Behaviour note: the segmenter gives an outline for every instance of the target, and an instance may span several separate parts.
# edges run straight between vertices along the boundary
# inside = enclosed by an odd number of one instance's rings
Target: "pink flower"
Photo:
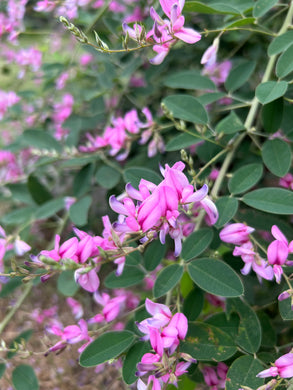
[[[236,223],[234,224],[230,224],[223,228],[220,233],[219,235],[221,240],[227,243],[231,243],[237,245],[245,243],[245,242],[249,241],[249,234],[253,232],[255,229],[246,225],[242,223]]]
[[[279,358],[275,361],[274,366],[261,372],[257,374],[257,377],[264,378],[272,376],[279,376],[282,378],[289,378],[293,377],[293,353],[287,353]]]
[[[284,176],[285,177],[280,178],[279,185],[285,188],[287,188],[293,190],[293,175],[290,173],[289,173]]]
[[[275,265],[285,265],[283,264],[292,265],[291,262],[287,261],[287,260],[289,253],[293,253],[293,239],[289,244],[287,239],[281,231],[276,225],[273,225],[271,229],[272,234],[275,239],[269,246],[267,252],[268,260],[270,264]]]

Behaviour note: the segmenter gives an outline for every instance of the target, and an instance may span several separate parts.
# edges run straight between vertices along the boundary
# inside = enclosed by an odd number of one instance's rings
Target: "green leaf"
[[[6,365],[3,363],[1,363],[0,366],[0,380],[2,378],[4,374],[6,369]]]
[[[65,207],[64,198],[56,198],[58,199],[53,199],[43,204],[39,207],[37,208],[35,216],[36,219],[45,219],[50,217],[54,215]]]
[[[223,331],[230,335],[233,339],[237,336],[238,332],[239,323],[240,321],[238,315],[234,313],[227,318],[226,313],[221,312],[223,313],[217,313],[208,318],[205,322],[206,324],[210,324],[219,328]]]
[[[134,332],[126,331],[114,331],[110,332],[107,332],[103,334],[86,347],[86,348],[82,353],[80,357],[80,362],[79,362],[82,367],[90,367],[98,365],[105,362],[118,356],[131,346],[135,338]]]
[[[291,298],[289,298],[278,302],[280,314],[283,320],[293,320],[293,311],[291,305]]]
[[[47,132],[43,130],[26,130],[22,135],[22,137],[26,146],[33,148],[39,149],[54,150],[58,152],[59,154],[62,150],[62,147],[60,143],[50,134]]]
[[[158,298],[164,295],[169,291],[173,289],[179,282],[183,274],[183,267],[178,264],[171,264],[162,270],[157,277],[155,282],[153,292],[154,290],[154,298]]]
[[[118,170],[114,169],[114,168],[103,165],[98,170],[95,177],[98,184],[102,187],[108,189],[114,188],[119,182],[121,177],[121,175]]]
[[[228,95],[222,92],[210,92],[197,97],[197,100],[204,106],[215,102],[227,96]]]
[[[29,340],[33,333],[33,331],[31,328],[20,333],[9,345],[9,349],[13,349],[15,348],[17,344],[21,344],[23,340],[26,342]],[[11,359],[12,357],[16,355],[17,351],[13,352],[14,351],[8,351],[7,354],[7,359]]]
[[[293,192],[285,189],[277,188],[263,188],[255,190],[244,195],[241,200],[247,205],[256,209],[264,211],[269,213],[276,214],[290,215],[293,214]]]
[[[133,384],[137,379],[137,377],[135,374],[137,371],[136,365],[140,362],[142,357],[145,353],[149,352],[150,348],[149,343],[141,342],[137,342],[130,348],[126,355],[123,365],[122,374],[124,382],[129,385]]]
[[[237,350],[236,346],[233,340],[229,335],[218,328],[209,324],[197,322],[189,324],[189,326],[186,341],[182,343],[180,351],[190,354],[192,357],[201,361],[223,361],[234,355]]]
[[[137,167],[126,168],[123,174],[126,183],[130,182],[135,188],[138,188],[139,183],[142,178],[149,181],[153,182],[155,184],[159,184],[162,180],[163,178],[153,170],[147,168]]]
[[[133,252],[132,252],[127,255],[126,256],[125,264],[130,266],[134,266],[140,264],[142,261],[142,257],[141,253],[137,250]]]
[[[28,189],[26,184],[22,183],[14,183],[12,184],[6,185],[6,186],[9,190],[13,199],[29,205],[34,205],[35,203]]]
[[[218,123],[215,129],[217,133],[232,134],[245,129],[244,125],[237,115],[236,115],[234,111],[232,111],[232,112]]]
[[[272,140],[268,140],[264,143],[261,151],[262,153],[262,158],[264,163],[269,170],[275,175],[279,177],[282,177],[289,172],[291,164],[292,155],[290,147],[287,142],[280,139],[274,139]]]
[[[262,119],[264,130],[269,133],[273,133],[277,131],[280,127],[283,119],[283,106],[284,108],[283,98],[278,98],[280,99],[275,100],[272,102],[267,104],[262,107]]]
[[[258,311],[257,314],[261,325],[262,331],[262,336],[261,345],[267,347],[274,348],[276,344],[277,340],[276,333],[274,328],[271,323],[269,316],[265,313],[261,311]]]
[[[211,242],[213,238],[213,231],[209,228],[203,228],[188,236],[184,242],[183,242],[181,255],[180,256],[185,260],[183,261],[188,261],[196,257],[202,253],[207,249]]]
[[[204,295],[201,289],[195,287],[188,295],[185,299],[183,305],[183,312],[186,317],[187,317],[188,321],[194,321],[197,319],[201,312],[203,308],[204,302]]]
[[[91,182],[94,170],[94,165],[92,164],[87,164],[87,165],[81,168],[79,172],[75,175],[73,185],[73,192],[74,196],[78,198],[82,196],[89,191],[89,190],[91,186]]]
[[[166,145],[166,152],[175,151],[189,147],[198,143],[202,140],[192,135],[192,134],[183,133],[171,139]]]
[[[292,45],[293,41],[293,31],[291,30],[281,35],[276,37],[270,44],[268,48],[268,55],[270,56],[278,54],[284,51]]]
[[[252,74],[255,68],[256,64],[254,61],[245,61],[238,65],[230,71],[230,72],[225,83],[225,86],[228,91],[234,91],[241,87],[250,77]]]
[[[144,264],[147,271],[153,271],[161,262],[165,255],[166,251],[166,246],[161,244],[159,240],[155,240],[148,245],[144,253]]]
[[[71,206],[69,210],[69,214],[70,218],[74,225],[79,226],[83,226],[87,224],[88,218],[88,213],[90,206],[92,202],[92,198],[89,196],[85,196],[85,197],[79,200],[72,205]]]
[[[293,45],[291,45],[285,50],[279,58],[276,65],[276,74],[279,78],[283,78],[293,71]]]
[[[163,101],[163,103],[175,118],[181,119],[187,121],[200,124],[207,124],[208,120],[208,116],[206,111],[204,107],[197,99],[192,96],[188,95],[171,95],[166,97]]]
[[[42,204],[52,199],[52,195],[49,191],[45,186],[45,185],[41,183],[37,177],[31,174],[28,178],[27,182],[27,186],[30,193],[34,201],[38,204]]]
[[[246,351],[253,354],[257,352],[259,348],[261,343],[261,339],[262,335],[260,323],[256,314],[252,308],[246,303],[238,298],[236,298],[227,300],[227,313],[229,314],[233,312],[237,313],[239,315],[240,319],[238,334],[235,340],[238,345]]]
[[[25,364],[17,366],[13,371],[12,374],[12,382],[15,390],[38,390],[39,388],[39,384],[36,376],[33,369],[30,365],[23,365]]]
[[[226,390],[233,390],[241,388],[245,386],[255,389],[262,385],[264,383],[264,379],[256,377],[259,372],[263,370],[262,364],[252,356],[241,356],[234,361],[230,367],[227,374],[226,386]]]
[[[188,266],[188,272],[191,278],[199,287],[208,292],[212,294],[227,297],[236,297],[242,295],[244,291],[243,285],[241,280],[234,270],[229,266],[225,263],[219,260],[211,259],[207,258],[203,258],[192,261]]]
[[[215,227],[219,228],[223,226],[227,223],[233,218],[236,213],[238,209],[238,200],[232,197],[225,196],[225,197],[218,198],[215,203],[219,213],[219,217],[216,223],[215,222]]]
[[[59,292],[65,296],[70,297],[75,295],[79,288],[79,284],[76,283],[74,277],[74,271],[70,270],[65,270],[58,276],[57,283],[57,288]]]
[[[266,104],[279,98],[285,94],[287,90],[288,86],[288,83],[284,81],[269,81],[258,85],[256,89],[256,96],[260,103],[265,104]]]
[[[253,163],[253,164],[244,165],[236,171],[233,174],[231,178],[228,183],[229,191],[233,194],[237,194],[242,193],[248,190],[254,186],[261,178],[263,173],[263,168],[262,164]]]
[[[238,15],[239,11],[235,8],[226,4],[216,3],[218,4],[207,5],[198,1],[188,1],[190,2],[186,2],[185,6],[184,11],[195,12],[203,14],[227,14]]]
[[[246,18],[242,18],[232,23],[225,26],[225,29],[231,29],[237,27],[243,26],[251,24],[255,24],[256,20],[254,17],[250,17]]]
[[[31,206],[19,209],[10,212],[4,215],[1,219],[2,222],[6,225],[19,225],[27,222],[33,219],[33,217],[36,208],[32,206]]]
[[[117,277],[115,271],[110,273],[106,278],[105,281],[105,286],[108,288],[112,289],[119,288],[123,288],[131,286],[138,284],[143,280],[145,275],[143,271],[137,267],[125,265],[122,275],[118,276]]]
[[[274,5],[278,3],[279,0],[258,0],[255,4],[253,10],[253,16],[256,18],[262,17],[265,13],[269,11]]]
[[[189,70],[187,71],[177,72],[177,73],[167,76],[164,81],[164,85],[171,88],[189,89],[196,90],[215,90],[216,88],[214,83],[208,78],[204,76],[200,75],[199,71],[195,70]]]

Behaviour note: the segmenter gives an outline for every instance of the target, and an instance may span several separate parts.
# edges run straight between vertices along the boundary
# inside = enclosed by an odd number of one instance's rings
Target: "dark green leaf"
[[[21,344],[23,340],[26,342],[29,340],[33,333],[33,331],[32,329],[28,329],[19,334],[10,344],[9,347],[9,349],[13,349],[17,347],[17,344]],[[7,354],[7,359],[11,359],[17,352],[9,351]]]
[[[279,177],[282,177],[289,172],[291,164],[292,155],[290,147],[287,142],[280,139],[275,139],[271,140],[268,140],[264,143],[261,151],[262,155],[263,161],[267,168],[275,175]]]
[[[209,317],[205,322],[205,323],[210,324],[219,328],[228,334],[234,339],[237,336],[238,332],[239,323],[239,319],[238,315],[233,313],[233,314],[229,316],[229,319],[227,318],[226,313],[217,313]]]
[[[175,74],[169,75],[164,81],[164,85],[168,87],[175,88],[185,89],[200,90],[215,90],[215,85],[210,79],[206,77],[201,75],[198,71],[194,70],[189,70],[187,71],[178,72]]]
[[[264,379],[256,377],[259,372],[263,370],[262,364],[252,356],[241,356],[234,361],[230,367],[227,375],[226,386],[226,390],[233,390],[241,388],[245,386],[255,389],[262,385],[264,383]]]
[[[274,133],[275,132],[280,128],[283,118],[283,98],[278,98],[280,99],[275,100],[272,102],[267,104],[262,107],[262,118],[263,126],[266,132],[270,133]]]
[[[165,255],[166,250],[166,246],[161,244],[159,240],[155,240],[148,245],[144,253],[144,261],[145,267],[147,271],[153,271],[161,262]]]
[[[6,186],[9,190],[13,199],[29,205],[34,205],[35,203],[28,189],[26,184],[22,183],[14,183],[12,184],[6,185]]]
[[[293,214],[293,192],[285,189],[277,188],[261,188],[248,193],[243,196],[242,201],[249,206],[259,210],[274,214],[280,214],[289,215]]]
[[[266,104],[279,98],[285,94],[287,90],[288,86],[288,83],[284,81],[269,81],[258,85],[256,89],[256,96],[260,103],[265,104]]]
[[[239,296],[243,294],[244,290],[241,280],[234,270],[229,266],[225,263],[219,260],[211,259],[207,258],[203,258],[192,261],[188,266],[188,272],[191,278],[199,287],[208,292],[212,294],[217,295],[228,297],[235,297]]]
[[[270,44],[268,48],[268,55],[270,56],[278,54],[284,51],[290,46],[292,45],[293,41],[293,31],[291,30],[290,30],[281,35],[276,37]]]
[[[219,228],[221,227],[227,223],[233,218],[236,213],[238,209],[238,200],[234,198],[226,196],[224,197],[218,198],[215,203],[219,213],[219,217],[216,223],[215,222],[215,227]]]
[[[136,251],[129,253],[126,257],[126,259],[125,264],[131,266],[140,264],[142,261],[142,257],[141,253],[137,250]]]
[[[174,117],[180,119],[191,122],[201,124],[206,124],[208,121],[208,116],[206,111],[204,107],[197,99],[192,96],[188,95],[171,95],[166,97],[163,101],[163,103]]]
[[[45,219],[50,217],[54,215],[65,207],[65,205],[64,198],[56,198],[58,199],[53,199],[43,204],[39,207],[37,208],[35,216],[36,219]]]
[[[203,106],[213,103],[227,96],[225,93],[221,92],[211,92],[209,93],[208,93],[198,96],[197,99]]]
[[[233,28],[247,25],[252,24],[254,24],[256,20],[254,17],[250,17],[246,18],[242,18],[232,23],[225,26],[225,29],[229,29]]]
[[[41,183],[37,177],[33,175],[29,175],[27,183],[28,189],[34,201],[38,204],[42,204],[47,202],[52,199],[52,195],[49,191],[45,186],[45,185]]]
[[[195,12],[203,14],[227,14],[238,15],[239,11],[233,7],[226,4],[219,3],[211,5],[207,5],[201,2],[197,1],[190,1],[185,4],[185,6],[184,11]]]
[[[279,58],[276,65],[276,74],[279,78],[283,78],[293,71],[293,45],[291,45],[285,50]]]
[[[105,281],[105,286],[108,288],[112,289],[119,288],[123,288],[135,285],[139,283],[143,280],[145,275],[142,270],[138,268],[133,266],[129,266],[125,265],[122,275],[118,276],[117,277],[115,271],[110,273],[106,278]]]
[[[90,367],[98,365],[105,362],[118,356],[131,346],[135,338],[135,336],[132,332],[128,331],[114,331],[110,332],[107,332],[103,334],[86,347],[86,348],[82,353],[80,357],[80,365],[84,367]]]
[[[92,200],[90,196],[85,196],[85,197],[81,199],[76,202],[70,207],[69,212],[70,218],[74,225],[79,226],[85,226],[88,220],[88,213]]]
[[[39,384],[36,376],[32,367],[28,365],[18,365],[13,371],[12,374],[12,382],[15,390],[38,390],[39,388]]]
[[[52,135],[45,131],[41,130],[26,130],[22,135],[25,144],[29,147],[39,149],[54,150],[60,153],[62,151],[62,147],[61,145]]]
[[[223,361],[234,355],[237,350],[235,343],[231,337],[220,329],[212,325],[196,322],[189,325],[187,336],[185,341],[180,349],[181,352],[189,353],[192,357],[201,361]]]
[[[293,320],[293,311],[291,305],[291,299],[289,298],[281,301],[278,301],[280,314],[283,320]]]
[[[123,174],[125,182],[129,182],[136,188],[138,188],[139,183],[142,178],[149,181],[153,182],[155,184],[159,184],[162,180],[163,178],[154,171],[150,169],[146,168],[139,167],[135,168],[136,167],[132,167],[126,169]]]
[[[245,61],[233,68],[229,74],[225,83],[225,86],[228,91],[234,91],[241,87],[250,77],[255,69],[256,63],[252,61]]]
[[[7,366],[3,363],[1,363],[0,366],[0,380],[4,374],[6,367]]]
[[[114,168],[103,165],[98,170],[95,177],[98,184],[102,187],[108,189],[114,188],[119,182],[121,176],[118,170],[114,169]]]
[[[236,115],[234,111],[232,111],[232,112],[218,123],[215,129],[217,133],[232,134],[245,129],[244,125],[237,115]]]
[[[25,223],[29,222],[28,221],[33,219],[33,215],[34,215],[36,208],[32,206],[31,206],[19,209],[10,212],[4,215],[1,219],[2,222],[6,225],[19,225]]]
[[[171,139],[166,145],[166,150],[167,152],[174,151],[186,148],[201,142],[201,139],[192,135],[192,134],[183,133]]]
[[[94,170],[94,165],[92,164],[87,164],[87,165],[81,168],[79,172],[75,175],[73,185],[73,192],[74,196],[78,198],[88,192],[91,186],[91,182]]]
[[[183,312],[189,321],[195,321],[200,314],[203,308],[204,302],[204,295],[201,289],[195,287],[188,295],[185,299],[183,305]]]
[[[276,344],[277,339],[275,330],[271,323],[269,316],[265,313],[261,311],[257,313],[261,326],[262,330],[262,336],[261,345],[264,346],[274,348]]]
[[[249,164],[243,166],[234,172],[231,178],[228,183],[229,191],[233,194],[238,194],[246,191],[253,187],[261,178],[263,173],[263,168],[262,164]]]
[[[79,285],[75,282],[74,275],[74,271],[70,270],[67,270],[62,272],[59,276],[57,280],[57,287],[59,292],[65,296],[70,297],[75,295],[79,288]]]
[[[256,314],[252,308],[249,305],[238,298],[237,298],[227,300],[227,313],[229,314],[233,312],[237,313],[240,317],[240,321],[238,334],[235,340],[238,345],[246,351],[250,353],[256,353],[260,347],[262,334],[261,329],[260,323]]]
[[[199,255],[207,249],[211,242],[213,238],[213,231],[209,228],[203,228],[193,233],[189,236],[186,239],[183,243],[182,248],[181,257],[185,260],[183,261],[188,261],[198,256]]]
[[[173,264],[168,266],[161,271],[157,277],[155,282],[153,292],[154,290],[154,298],[158,298],[164,295],[169,291],[173,289],[179,282],[182,276],[183,272],[183,267],[178,264]]]
[[[253,16],[256,18],[262,17],[265,13],[269,11],[274,5],[278,3],[279,0],[259,0],[255,3],[253,11]]]
[[[137,342],[130,348],[126,355],[123,365],[122,373],[123,379],[124,380],[126,384],[130,385],[136,381],[137,380],[137,376],[135,374],[137,370],[136,366],[141,360],[142,356],[150,350],[150,346],[149,343],[139,342]]]

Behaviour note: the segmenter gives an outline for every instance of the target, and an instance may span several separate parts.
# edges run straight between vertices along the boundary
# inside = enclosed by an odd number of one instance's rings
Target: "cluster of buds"
[[[73,24],[68,21],[64,16],[60,16],[59,20],[65,27],[67,29],[74,35],[79,42],[87,44],[89,41],[87,36],[78,28]]]

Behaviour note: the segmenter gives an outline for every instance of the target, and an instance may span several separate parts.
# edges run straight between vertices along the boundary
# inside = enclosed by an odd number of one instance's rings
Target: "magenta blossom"
[[[248,241],[249,241],[249,234],[253,232],[255,229],[246,225],[242,223],[236,223],[234,224],[230,224],[223,228],[219,234],[220,238],[223,242],[230,243],[237,245],[239,245],[243,244]]]
[[[276,360],[273,367],[271,367],[268,369],[264,370],[257,374],[257,377],[264,378],[274,376],[279,376],[282,378],[289,378],[293,377],[293,353],[287,353]]]

